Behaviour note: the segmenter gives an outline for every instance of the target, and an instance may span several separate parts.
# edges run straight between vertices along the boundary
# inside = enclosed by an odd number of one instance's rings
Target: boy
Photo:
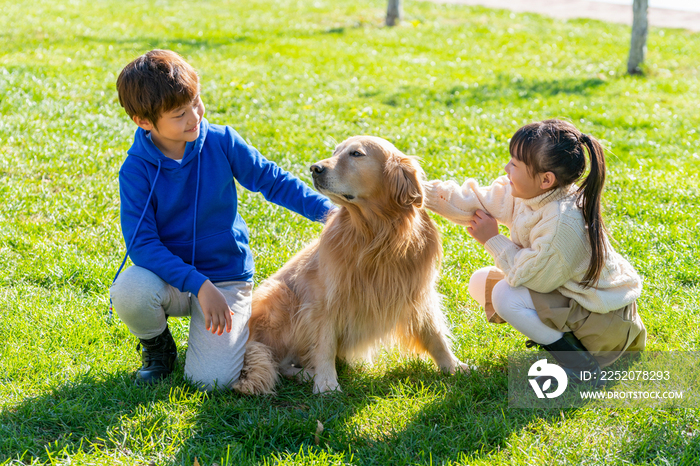
[[[191,316],[185,371],[186,377],[205,390],[228,387],[238,379],[242,366],[248,332],[247,322],[251,312],[253,259],[248,243],[248,230],[237,210],[236,180],[248,190],[262,192],[265,198],[315,221],[323,221],[334,207],[329,200],[271,162],[250,146],[230,127],[209,124],[204,117],[204,105],[200,97],[199,78],[195,70],[176,53],[165,50],[153,50],[131,62],[120,73],[117,84],[120,103],[137,126],[134,142],[119,172],[122,231],[133,265],[117,277],[110,290],[114,309],[132,333],[140,339],[142,366],[136,375],[136,384],[152,384],[173,372],[177,351],[165,319],[172,316]]]

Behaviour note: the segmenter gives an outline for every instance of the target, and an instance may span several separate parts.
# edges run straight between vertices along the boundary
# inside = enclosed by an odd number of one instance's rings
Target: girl
[[[485,310],[488,321],[496,323],[507,322],[529,338],[528,347],[536,345],[550,352],[571,378],[578,380],[581,369],[595,373],[620,357],[624,351],[640,351],[645,347],[646,330],[636,310],[636,302],[641,292],[641,279],[629,263],[612,249],[605,233],[600,204],[605,177],[605,164],[602,146],[592,137],[582,133],[570,123],[558,120],[548,120],[523,126],[510,140],[511,159],[505,168],[507,175],[499,178],[490,186],[481,188],[475,180],[469,179],[461,186],[452,181],[426,183],[426,207],[456,223],[467,226],[467,230],[494,258],[496,267],[480,269],[472,275],[468,289],[470,294]],[[498,222],[510,229],[510,238],[499,234]],[[577,186],[586,169],[586,155],[590,160],[590,174]]]

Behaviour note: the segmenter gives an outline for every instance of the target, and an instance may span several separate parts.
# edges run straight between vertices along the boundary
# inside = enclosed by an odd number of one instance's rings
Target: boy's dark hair
[[[156,49],[149,52],[132,61],[121,71],[116,84],[120,103],[130,117],[138,116],[151,122],[154,126],[163,113],[192,102],[199,93],[199,78],[194,68],[190,65],[177,53],[167,50],[160,50]]]
[[[554,173],[559,186],[567,186],[581,179],[586,169],[586,152],[590,159],[590,172],[578,189],[577,205],[582,209],[592,253],[588,268],[581,283],[586,288],[595,285],[598,281],[606,260],[607,252],[605,229],[601,212],[601,198],[606,175],[606,169],[603,149],[600,143],[592,137],[582,133],[572,124],[561,120],[552,119],[526,125],[518,130],[510,140],[510,153],[515,159],[524,163],[532,175],[548,172]]]

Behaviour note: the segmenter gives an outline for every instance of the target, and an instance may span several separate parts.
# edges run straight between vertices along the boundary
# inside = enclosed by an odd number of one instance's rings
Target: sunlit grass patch
[[[135,129],[117,102],[115,80],[123,65],[151,48],[170,48],[182,54],[200,73],[209,122],[230,125],[268,157],[310,184],[309,164],[329,156],[335,144],[356,133],[383,136],[407,154],[419,156],[428,178],[461,180],[471,176],[486,184],[504,172],[510,135],[523,124],[550,117],[564,118],[604,142],[609,169],[604,215],[616,250],[630,260],[646,282],[638,308],[649,332],[648,349],[697,351],[699,340],[700,243],[698,102],[700,98],[700,34],[651,28],[644,78],[624,75],[630,28],[591,20],[557,21],[538,15],[423,2],[405,4],[406,21],[394,29],[381,26],[386,3],[326,0],[180,1],[36,1],[31,3],[0,1],[0,313],[0,464],[194,465],[297,464],[480,464],[692,465],[700,462],[700,422],[691,410],[600,411],[595,408],[541,413],[507,408],[507,356],[523,348],[524,338],[510,327],[489,325],[465,289],[472,271],[491,263],[489,255],[460,227],[434,216],[442,234],[445,257],[438,286],[459,357],[479,366],[474,374],[450,376],[439,373],[431,361],[383,350],[371,365],[338,365],[343,393],[322,397],[312,395],[310,386],[283,380],[274,398],[199,394],[184,381],[181,361],[171,380],[149,391],[134,387],[132,374],[139,364],[136,341],[119,319],[106,323],[108,289],[124,250],[120,229],[117,173]],[[319,233],[321,227],[241,190],[238,207],[249,225],[259,284]],[[170,320],[182,360],[187,346],[187,320]]]

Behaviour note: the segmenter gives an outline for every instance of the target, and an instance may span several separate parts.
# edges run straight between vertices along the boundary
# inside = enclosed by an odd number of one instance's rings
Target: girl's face
[[[528,168],[524,163],[513,158],[511,158],[510,162],[505,166],[505,170],[509,177],[513,197],[525,199],[530,199],[538,196],[550,190],[555,184],[555,179],[553,173],[548,172],[531,176]]]

